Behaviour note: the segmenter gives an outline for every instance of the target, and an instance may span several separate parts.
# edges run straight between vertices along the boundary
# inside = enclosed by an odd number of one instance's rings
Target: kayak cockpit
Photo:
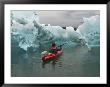
[[[58,51],[57,52],[56,54],[50,53],[47,54],[42,57],[42,61],[46,61],[50,60],[55,59],[60,56],[63,52],[63,49],[62,49]]]

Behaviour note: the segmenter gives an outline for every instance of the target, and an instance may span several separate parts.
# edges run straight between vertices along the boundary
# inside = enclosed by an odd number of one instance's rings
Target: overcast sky
[[[82,21],[83,23],[83,17],[87,17],[87,18],[92,16],[99,15],[100,15],[100,11],[98,10],[70,10],[68,11],[40,11],[39,14],[40,19],[39,20],[41,24],[49,24],[53,25],[66,26],[77,26],[81,24]]]

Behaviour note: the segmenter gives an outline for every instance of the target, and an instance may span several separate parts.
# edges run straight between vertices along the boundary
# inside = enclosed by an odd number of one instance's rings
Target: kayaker
[[[52,53],[56,54],[58,50],[58,49],[55,43],[52,43],[50,53]]]

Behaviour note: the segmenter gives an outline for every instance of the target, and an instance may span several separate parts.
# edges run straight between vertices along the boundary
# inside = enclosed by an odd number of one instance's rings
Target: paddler
[[[58,48],[55,43],[52,43],[50,53],[56,54],[59,49]]]

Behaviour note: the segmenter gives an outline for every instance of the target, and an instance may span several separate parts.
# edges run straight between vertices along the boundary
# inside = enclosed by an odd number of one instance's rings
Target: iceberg
[[[75,31],[73,27],[69,26],[64,29],[60,26],[51,26],[49,23],[48,25],[42,24],[39,23],[39,12],[37,11],[12,11],[11,18],[11,45],[15,47],[19,47],[26,51],[31,50],[29,49],[36,50],[40,48],[38,47],[45,47],[49,48],[51,43],[54,42],[55,42],[59,45],[66,42],[68,44],[64,47],[69,47],[79,45],[87,45],[89,48],[89,45],[94,45],[92,46],[99,45],[100,45],[100,19],[99,15],[94,16],[89,18],[83,18],[84,22],[83,24],[79,26],[77,30]]]
[[[89,18],[83,18],[84,22],[83,24],[79,26],[76,32],[78,32],[81,36],[82,39],[83,37],[86,43],[86,45],[91,46],[99,46],[100,44],[100,16],[98,15],[94,16],[93,16]]]
[[[12,42],[15,42],[19,44],[17,46],[27,51],[28,47],[32,47],[30,46],[34,47],[38,47],[37,41],[34,40],[36,40],[36,36],[38,32],[38,30],[34,27],[33,20],[36,20],[38,23],[39,20],[37,19],[39,19],[37,15],[34,13],[38,13],[34,11],[25,11],[27,12],[21,11],[13,11],[11,17],[12,24],[11,27],[11,34],[12,40],[11,38]],[[22,20],[22,24],[20,20],[23,19],[25,20]],[[11,44],[14,45],[14,43]]]

